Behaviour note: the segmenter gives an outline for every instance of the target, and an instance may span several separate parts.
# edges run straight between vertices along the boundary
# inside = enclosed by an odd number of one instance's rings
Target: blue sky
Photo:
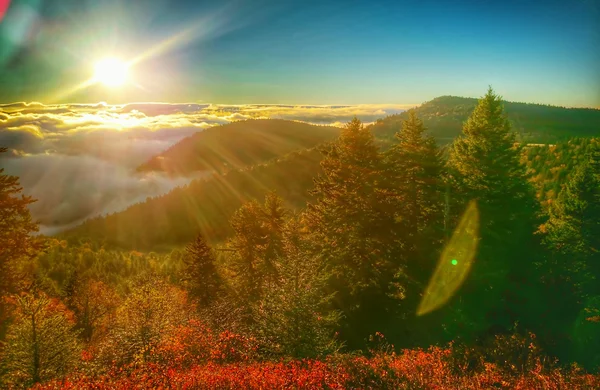
[[[123,103],[133,101],[208,102],[230,104],[259,103],[306,104],[419,104],[440,95],[481,96],[490,84],[507,100],[571,106],[600,107],[600,4],[599,0],[539,1],[274,1],[267,0],[243,1],[160,0],[156,1],[13,0],[0,28],[0,102],[36,100],[51,104],[61,101]],[[138,56],[177,34],[181,37],[131,68],[136,82],[117,90],[94,85],[68,94],[62,93],[89,78],[94,61],[105,56],[117,56],[126,60]]]

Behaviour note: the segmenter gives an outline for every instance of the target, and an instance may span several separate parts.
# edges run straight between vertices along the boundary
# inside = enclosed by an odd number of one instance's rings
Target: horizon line
[[[354,104],[340,103],[336,104],[302,103],[219,103],[203,101],[172,102],[160,101],[135,101],[124,103],[109,103],[105,101],[90,102],[88,103],[80,102],[46,103],[39,101],[17,101],[0,103],[0,107],[8,107],[18,105],[30,106],[34,105],[49,106],[67,106],[71,105],[92,106],[121,106],[146,104],[151,105],[190,105],[199,104],[219,106],[239,107],[250,106],[286,106],[297,107],[308,106],[328,108],[329,107],[358,107],[362,106],[377,107],[388,107],[401,106],[406,109],[414,108],[443,97],[451,97],[465,99],[479,100],[482,97],[470,97],[446,94],[448,95],[440,95],[420,103],[358,103]],[[576,106],[552,104],[510,100],[502,99],[503,102],[509,103],[537,105],[568,109],[583,109],[600,110],[600,106]]]

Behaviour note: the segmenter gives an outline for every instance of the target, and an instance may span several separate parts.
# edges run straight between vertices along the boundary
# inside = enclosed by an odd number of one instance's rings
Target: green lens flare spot
[[[459,262],[455,259],[451,260],[451,262],[452,265],[457,265],[458,263]]]

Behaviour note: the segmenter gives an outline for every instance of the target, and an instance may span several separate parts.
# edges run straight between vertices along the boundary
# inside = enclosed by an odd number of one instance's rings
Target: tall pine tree
[[[451,146],[448,164],[448,177],[451,188],[450,199],[450,212],[455,222],[469,201],[476,200],[480,213],[480,230],[478,251],[469,277],[452,305],[453,319],[445,325],[451,337],[460,336],[468,337],[509,330],[517,320],[524,320],[528,305],[523,301],[528,295],[533,296],[531,281],[534,258],[538,250],[537,240],[533,233],[536,225],[537,203],[524,166],[520,164],[520,148],[516,143],[516,137],[505,114],[501,98],[490,88],[485,96],[480,99],[475,109],[463,127],[463,133]]]
[[[276,356],[285,356],[297,358],[316,357],[336,351],[340,346],[332,336],[340,316],[335,310],[331,310],[332,294],[327,294],[324,289],[328,276],[319,261],[306,250],[306,234],[302,230],[300,222],[297,218],[292,218],[286,223],[282,243],[282,250],[274,263],[277,269],[276,282],[266,287],[260,300],[253,305],[252,310],[254,321],[253,331],[262,342],[266,353]]]
[[[342,131],[339,138],[323,150],[325,156],[321,164],[323,172],[315,181],[315,187],[312,193],[316,198],[315,202],[307,206],[306,221],[311,232],[314,255],[321,259],[332,275],[328,284],[331,292],[336,292],[335,301],[338,309],[343,312],[342,334],[351,346],[359,346],[368,335],[380,331],[390,318],[388,310],[391,306],[388,295],[391,280],[397,269],[398,258],[392,252],[392,237],[389,232],[394,228],[395,222],[385,195],[382,190],[383,173],[382,158],[371,132],[355,117]]]
[[[211,248],[202,234],[199,234],[195,240],[186,247],[186,253],[184,257],[184,281],[191,296],[198,299],[200,307],[204,307],[210,305],[218,296],[222,290],[222,282],[217,270],[215,263],[215,257]]]
[[[396,240],[397,256],[402,260],[401,269],[397,276],[397,282],[404,301],[398,308],[398,313],[403,322],[396,327],[403,338],[395,342],[406,343],[407,339],[418,342],[414,332],[408,330],[414,323],[417,306],[437,261],[443,236],[443,164],[440,152],[433,137],[426,135],[426,128],[414,111],[410,111],[408,119],[402,122],[402,127],[396,134],[397,143],[385,153],[386,172],[385,191],[388,196],[396,222],[396,227],[391,229],[389,233]]]
[[[557,200],[550,205],[548,221],[539,228],[547,249],[546,260],[540,265],[539,274],[545,288],[544,295],[548,302],[543,317],[547,329],[546,336],[549,346],[548,350],[562,358],[567,357],[588,364],[594,361],[593,357],[587,352],[590,340],[582,341],[582,334],[586,333],[585,329],[589,328],[590,335],[597,336],[594,324],[586,324],[585,314],[590,310],[597,309],[597,304],[600,300],[600,289],[597,284],[600,279],[600,185],[600,178],[594,170],[594,157],[577,167],[559,195]],[[571,327],[576,334],[568,338],[563,331]],[[573,336],[576,341],[575,356],[565,355],[573,348]]]
[[[546,233],[544,240],[551,251],[555,260],[552,264],[558,276],[569,279],[575,289],[574,293],[580,298],[596,294],[600,294],[600,290],[594,280],[600,279],[600,177],[595,173],[593,161],[587,161],[576,168],[571,177],[559,195],[558,200],[551,205],[548,223],[544,224],[543,229]]]

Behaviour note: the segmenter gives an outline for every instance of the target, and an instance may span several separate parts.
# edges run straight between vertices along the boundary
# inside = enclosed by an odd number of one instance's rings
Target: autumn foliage
[[[369,389],[481,389],[499,388],[526,389],[542,388],[547,389],[592,389],[600,387],[600,376],[587,374],[575,367],[570,369],[548,368],[539,360],[530,371],[510,374],[501,366],[487,362],[483,369],[473,372],[456,373],[452,359],[453,349],[433,347],[427,350],[406,350],[399,354],[380,352],[370,357],[349,355],[331,356],[325,360],[298,360],[273,362],[240,361],[223,364],[209,360],[203,364],[194,364],[187,368],[175,367],[169,364],[149,363],[130,371],[94,377],[79,375],[37,386],[36,389],[142,389],[146,388],[163,389],[346,389],[352,388]]]

